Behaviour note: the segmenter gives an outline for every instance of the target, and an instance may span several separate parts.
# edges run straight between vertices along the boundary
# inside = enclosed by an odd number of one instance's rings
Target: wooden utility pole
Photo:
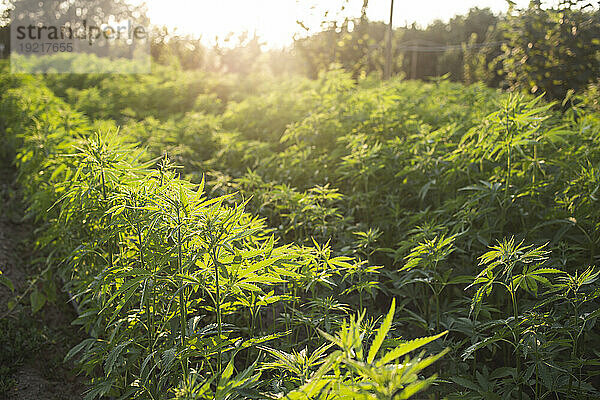
[[[411,65],[411,79],[417,79],[417,65],[418,59],[417,46],[415,45],[412,50]]]
[[[336,35],[337,31],[337,21],[333,21],[333,27],[331,31],[330,39],[331,41],[331,59],[330,64],[332,64],[336,62],[337,52],[336,53],[337,45],[337,39]]]
[[[392,51],[393,23],[393,16],[394,0],[389,0],[391,1],[390,6],[390,11],[387,40],[386,49],[386,53],[384,69],[384,79],[390,79],[392,72]]]

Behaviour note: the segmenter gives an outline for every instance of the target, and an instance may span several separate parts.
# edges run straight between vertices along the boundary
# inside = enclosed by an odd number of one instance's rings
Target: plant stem
[[[571,358],[574,359],[577,357],[577,353],[579,334],[573,339],[573,347],[571,355]],[[575,320],[575,324],[577,328],[578,326],[579,316],[578,307],[576,303],[572,303],[574,311]],[[568,388],[567,397],[569,397],[569,399],[571,394],[573,383],[573,374],[572,372],[569,376]]]
[[[440,320],[440,313],[439,300],[439,296],[437,292],[434,292],[435,301],[436,309],[436,332],[439,332]]]
[[[151,309],[150,306],[150,298],[147,293],[148,279],[145,285],[146,287],[144,291],[144,295],[147,296],[145,301],[146,305],[146,319],[148,334],[149,345],[152,346],[153,338],[153,324],[150,313]],[[145,266],[142,248],[142,244],[141,229],[138,221],[136,224],[136,228],[138,235],[138,246],[140,261],[140,268],[144,270]]]
[[[181,341],[182,351],[185,347],[186,333],[186,319],[187,315],[186,304],[183,286],[183,277],[181,277],[181,285],[179,294],[180,312],[180,319]],[[182,249],[181,232],[181,223],[180,210],[178,205],[177,208],[177,235],[178,257],[178,270],[180,275],[183,275]],[[183,362],[183,371],[185,380],[187,381],[188,373],[188,359],[186,358]]]
[[[101,163],[100,167],[101,177],[102,191],[103,199],[106,203],[107,199],[107,194],[105,176],[104,168],[103,167]],[[112,241],[110,237],[108,241],[109,264],[109,265],[112,270],[113,266],[113,260]]]
[[[518,381],[518,396],[519,400],[522,400],[523,396],[521,380],[521,362],[519,353],[519,349],[520,335],[518,331],[518,311],[516,299],[516,288],[514,288],[514,284],[511,276],[511,282],[510,286],[511,298],[512,302],[513,314],[516,326],[515,354],[516,360],[516,373]]]
[[[539,356],[538,343],[537,336],[534,336],[535,344],[536,364],[535,369],[536,381],[535,392],[535,396],[536,400],[540,399],[539,398]]]
[[[212,254],[213,261],[215,274],[215,280],[216,292],[215,305],[217,321],[217,325],[219,340],[219,350],[217,354],[218,373],[219,379],[222,371],[222,355],[221,350],[220,343],[222,336],[222,319],[220,306],[221,306],[220,290],[219,273],[219,268],[215,247],[213,247]]]
[[[511,160],[512,157],[511,152],[512,148],[510,142],[509,145],[507,152],[507,176],[506,181],[505,196],[507,204],[508,206],[508,201],[510,198],[509,190],[511,182],[511,167],[512,169]]]

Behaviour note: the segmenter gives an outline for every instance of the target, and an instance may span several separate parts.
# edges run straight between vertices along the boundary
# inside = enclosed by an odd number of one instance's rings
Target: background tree
[[[503,47],[503,53],[499,59],[506,84],[513,89],[525,90],[535,94],[546,93],[550,98],[563,99],[569,89],[580,90],[600,75],[600,62],[598,56],[600,49],[600,39],[597,34],[600,30],[600,12],[585,1],[564,1],[556,8],[543,8],[540,0],[532,1],[527,9],[514,11],[512,7],[503,25],[507,42]]]

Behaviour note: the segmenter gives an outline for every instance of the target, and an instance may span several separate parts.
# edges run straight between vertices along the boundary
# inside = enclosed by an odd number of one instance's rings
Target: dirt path
[[[69,323],[75,318],[75,313],[71,306],[66,303],[66,297],[60,292],[55,304],[48,304],[33,316],[27,294],[8,316],[2,317],[6,314],[8,301],[23,293],[29,288],[31,279],[36,273],[35,268],[29,266],[34,256],[31,243],[32,226],[27,222],[22,222],[23,206],[19,200],[18,193],[12,181],[13,171],[0,168],[0,270],[14,283],[15,293],[0,285],[0,399],[14,400],[60,400],[81,399],[85,390],[84,379],[76,375],[72,365],[65,365],[62,360],[69,349],[83,339],[85,335]]]

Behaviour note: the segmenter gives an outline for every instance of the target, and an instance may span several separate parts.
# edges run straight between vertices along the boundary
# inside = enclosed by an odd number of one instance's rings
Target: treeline
[[[507,14],[496,15],[489,9],[472,8],[466,15],[457,16],[446,22],[437,20],[425,28],[414,25],[394,29],[392,41],[392,74],[422,80],[445,76],[452,80],[467,83],[482,82],[489,86],[523,90],[536,94],[546,93],[549,98],[563,99],[570,89],[578,91],[600,77],[600,15],[598,9],[583,1],[563,2],[554,8],[545,8],[541,1],[532,1],[527,9],[517,9],[511,6]],[[206,48],[200,42],[177,36],[171,37],[166,29],[157,30],[152,49],[154,59],[162,63],[178,63],[185,69],[203,69],[245,74],[265,70],[278,74],[296,72],[313,78],[333,64],[340,65],[356,78],[373,74],[381,77],[384,69],[386,24],[368,20],[364,14],[360,18],[332,23],[321,32],[296,40],[290,49],[262,51],[260,38],[242,35],[237,46]]]
[[[531,2],[527,9],[517,9],[511,6],[506,14],[496,15],[489,9],[472,8],[466,15],[457,16],[446,22],[437,20],[425,28],[414,25],[394,29],[392,39],[392,74],[422,80],[445,76],[452,80],[467,83],[482,82],[489,86],[523,90],[536,94],[547,93],[549,98],[563,99],[571,89],[577,91],[600,77],[600,14],[597,7],[585,1],[564,1],[554,8],[545,8],[540,0]],[[260,37],[245,34],[229,39],[228,43],[208,47],[199,39],[179,35],[165,27],[153,27],[151,50],[154,61],[166,65],[175,65],[187,70],[198,69],[210,72],[248,74],[267,71],[276,75],[295,73],[314,78],[333,64],[340,65],[356,78],[371,74],[382,76],[384,67],[387,24],[368,20],[364,11],[361,17],[342,21],[324,21],[325,28],[320,32],[296,39],[291,47],[283,50],[265,49]],[[9,26],[0,27],[0,43],[4,44],[3,57],[9,54]]]

